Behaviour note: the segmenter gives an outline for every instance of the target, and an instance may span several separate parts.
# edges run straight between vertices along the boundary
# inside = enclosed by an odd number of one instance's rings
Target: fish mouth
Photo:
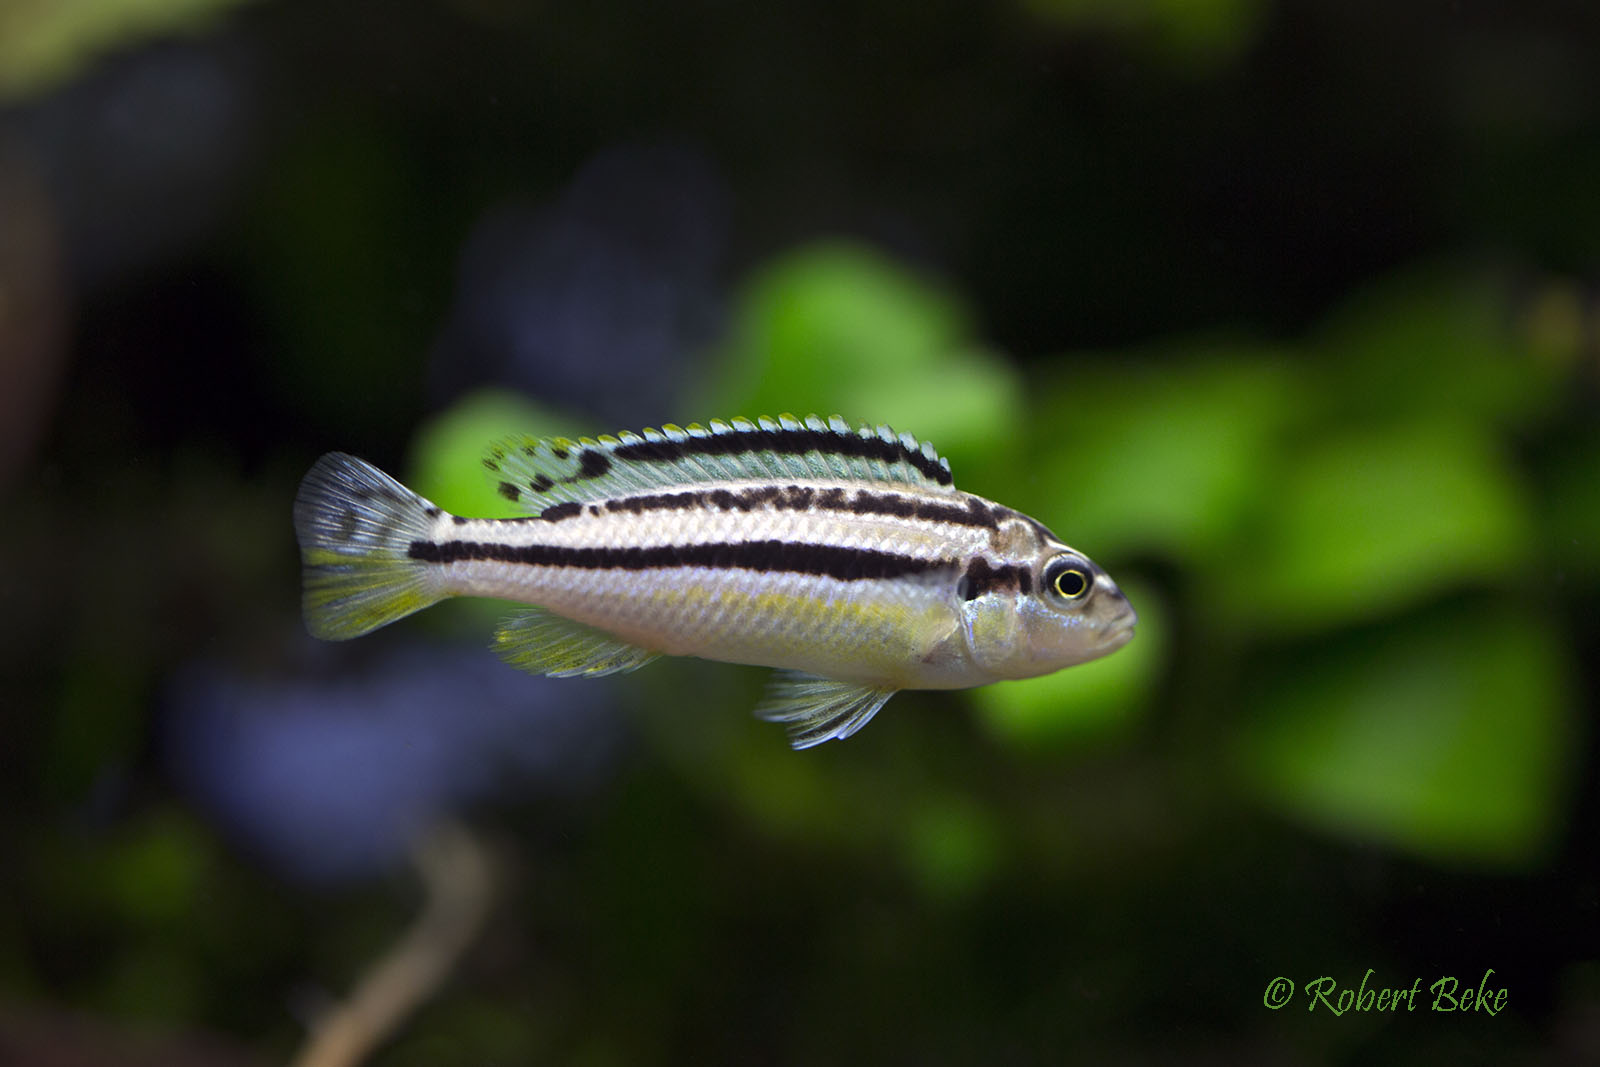
[[[1114,639],[1120,644],[1131,637],[1138,620],[1137,612],[1117,584],[1102,573],[1097,579],[1097,584],[1107,595],[1115,614],[1104,623],[1104,631],[1109,639]]]
[[[1133,638],[1138,619],[1138,613],[1124,600],[1125,610],[1107,623],[1104,631],[1107,645],[1112,648],[1119,648]]]

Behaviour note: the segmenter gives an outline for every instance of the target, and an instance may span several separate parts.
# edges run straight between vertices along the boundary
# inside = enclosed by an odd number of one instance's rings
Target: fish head
[[[1138,615],[1116,583],[1087,556],[1057,541],[1044,546],[1032,562],[1017,565],[1023,575],[1016,583],[968,598],[963,602],[964,628],[970,657],[980,669],[997,679],[1018,679],[1038,676],[1105,656],[1126,644],[1132,638]]]

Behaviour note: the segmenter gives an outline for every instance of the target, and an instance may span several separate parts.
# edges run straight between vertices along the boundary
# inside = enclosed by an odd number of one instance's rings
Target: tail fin
[[[409,557],[411,543],[429,539],[439,509],[365,461],[343,453],[329,453],[320,458],[303,479],[294,506],[294,523],[304,565],[303,608],[307,628],[314,636],[331,641],[357,637],[433,604],[448,594],[435,589],[430,564]]]

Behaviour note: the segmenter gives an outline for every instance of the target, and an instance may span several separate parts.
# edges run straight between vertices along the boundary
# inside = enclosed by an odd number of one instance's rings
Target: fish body
[[[307,474],[296,502],[295,521],[305,560],[305,614],[312,633],[330,639],[352,638],[449,596],[496,597],[534,606],[497,630],[495,648],[509,663],[538,674],[591,676],[635,669],[658,655],[685,655],[782,669],[758,714],[789,724],[797,748],[852,734],[899,689],[954,689],[1043,674],[1110,653],[1131,638],[1136,615],[1114,582],[1098,566],[1025,515],[954,488],[947,465],[930,446],[882,427],[853,430],[841,420],[783,417],[579,440],[520,438],[494,446],[484,460],[505,497],[528,513],[508,520],[450,515],[367,463],[340,453],[325,455]]]

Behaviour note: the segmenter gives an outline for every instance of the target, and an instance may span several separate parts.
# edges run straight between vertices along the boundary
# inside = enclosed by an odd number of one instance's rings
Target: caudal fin
[[[365,461],[340,452],[321,456],[302,481],[294,506],[294,523],[303,558],[303,609],[307,628],[314,636],[331,641],[357,637],[433,604],[448,594],[436,590],[429,563],[409,557],[411,543],[429,539],[439,509]]]

